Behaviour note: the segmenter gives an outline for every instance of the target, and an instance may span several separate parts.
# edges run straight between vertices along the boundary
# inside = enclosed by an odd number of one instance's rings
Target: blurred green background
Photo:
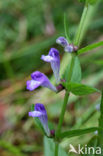
[[[1,0],[0,3],[0,156],[15,156],[13,155],[22,156],[43,156],[43,136],[38,128],[34,122],[32,118],[28,117],[28,112],[30,109],[31,104],[38,102],[45,104],[48,112],[49,120],[53,122],[55,127],[57,125],[63,99],[64,93],[63,91],[57,95],[56,95],[47,89],[40,88],[33,92],[26,91],[26,80],[30,79],[30,75],[32,71],[39,70],[46,74],[55,83],[52,77],[52,71],[49,64],[43,62],[40,58],[42,54],[47,54],[50,48],[53,47],[58,48],[60,51],[62,65],[61,66],[61,70],[65,66],[65,62],[67,59],[64,55],[63,49],[54,42],[58,36],[64,35],[64,26],[63,21],[64,13],[66,13],[69,27],[70,37],[72,40],[77,29],[83,9],[84,4],[76,0],[5,0]],[[68,105],[64,120],[63,126],[63,130],[79,128],[83,128],[98,125],[99,111],[96,110],[96,105],[100,103],[100,95],[96,93],[85,97],[79,97],[71,95],[70,101]],[[99,48],[95,50],[87,53],[87,54],[80,56],[80,61],[82,68],[82,76],[84,84],[89,84],[94,86],[100,89],[103,87],[103,48]],[[96,6],[92,14],[92,21],[90,20],[88,24],[90,24],[87,32],[83,40],[81,47],[83,47],[91,43],[97,42],[103,40],[103,1]],[[61,142],[61,146],[68,152],[69,148],[69,143],[71,143],[75,146],[79,143],[83,144],[88,143],[94,134],[84,135],[80,137],[76,137],[72,139],[65,139]]]

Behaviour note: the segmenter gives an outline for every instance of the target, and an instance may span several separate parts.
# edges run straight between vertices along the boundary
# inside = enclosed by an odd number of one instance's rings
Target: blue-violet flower
[[[36,117],[38,118],[41,123],[41,125],[42,125],[47,136],[49,137],[51,133],[50,134],[50,130],[48,126],[48,119],[46,110],[43,104],[37,103],[36,105],[35,103],[34,111],[29,112],[29,116]]]
[[[67,40],[65,39],[67,38],[61,37],[60,37],[56,39],[56,43],[57,43],[64,47],[64,51],[67,52],[71,53],[72,52],[74,51],[74,48],[72,44],[69,44]]]
[[[61,46],[66,47],[68,45],[68,41],[63,37],[60,37],[56,39],[56,43],[60,44]]]
[[[73,45],[68,44],[64,49],[65,52],[69,52],[69,53],[73,52]]]
[[[51,48],[48,55],[47,56],[43,55],[42,54],[41,59],[47,62],[50,62],[52,70],[53,70],[54,75],[56,79],[56,82],[59,83],[60,81],[59,70],[60,72],[60,60],[59,51],[57,49],[53,48]]]
[[[55,86],[51,84],[51,83],[45,74],[42,73],[38,71],[36,71],[32,73],[31,76],[32,80],[28,80],[26,84],[27,84],[27,89],[31,91],[32,91],[39,87],[40,86],[42,86],[50,89],[56,92],[57,90]]]

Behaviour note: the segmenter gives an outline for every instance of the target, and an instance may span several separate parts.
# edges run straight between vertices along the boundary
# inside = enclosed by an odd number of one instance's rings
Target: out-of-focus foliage
[[[46,54],[52,46],[59,49],[61,57],[61,67],[62,73],[66,65],[71,60],[69,55],[64,55],[63,49],[58,46],[55,42],[56,38],[61,35],[64,35],[64,28],[63,24],[64,22],[63,18],[65,12],[68,23],[70,36],[72,40],[77,29],[83,9],[84,3],[80,3],[76,0],[61,0],[57,1],[53,0],[0,0],[0,82],[0,149],[0,156],[12,156],[17,155],[38,156],[42,155],[43,151],[43,137],[40,132],[40,129],[37,127],[32,118],[28,117],[28,113],[30,110],[31,104],[35,104],[36,102],[40,102],[46,105],[49,120],[54,123],[54,128],[57,125],[61,108],[64,95],[64,92],[55,95],[47,89],[43,89],[39,88],[36,92],[30,92],[26,91],[26,81],[28,77],[32,71],[39,70],[47,74],[48,77],[50,77],[52,73],[49,65],[40,60],[41,54]],[[77,129],[91,126],[93,127],[97,125],[97,121],[100,113],[96,110],[96,106],[100,101],[100,95],[97,93],[89,95],[83,98],[71,95],[70,101],[65,115],[63,126],[64,130],[77,128]],[[80,74],[78,78],[79,83],[81,79],[81,70],[83,71],[82,77],[83,79],[83,84],[90,85],[100,89],[103,85],[103,52],[102,48],[98,49],[89,52],[80,56],[80,61],[76,63],[79,67],[80,62],[82,68],[78,71]],[[100,3],[98,11],[94,11],[94,17],[90,25],[87,33],[82,43],[81,47],[84,47],[91,43],[95,43],[103,40],[103,2]],[[89,142],[93,135],[93,134],[89,135],[85,135],[84,137],[79,137],[72,139],[65,139],[61,142],[61,146],[68,151],[70,141],[75,147],[78,143],[84,144]]]
[[[39,68],[42,62],[38,61],[40,57],[41,53],[46,52],[44,53],[48,52],[48,48],[55,42],[55,38],[53,35],[57,34],[58,31],[58,35],[64,33],[63,22],[64,24],[63,19],[64,13],[65,11],[67,17],[70,35],[70,38],[74,38],[73,37],[75,30],[75,26],[78,22],[79,23],[80,16],[82,12],[82,6],[78,3],[79,2],[74,0],[72,1],[68,1],[66,0],[57,2],[57,3],[53,0],[46,1],[40,0],[32,0],[28,1],[28,0],[23,1],[17,0],[18,1],[12,0],[4,0],[6,1],[1,0],[0,3],[0,12],[1,10],[0,19],[0,70],[0,74],[4,73],[1,77],[1,79],[6,79],[6,76],[10,78],[16,73],[16,77],[20,76],[24,73],[32,71],[32,67],[37,65]],[[102,25],[102,18],[96,19],[95,17],[95,23],[96,24],[90,25],[96,27],[94,26]],[[47,39],[47,42],[44,42],[42,46],[41,42]],[[31,63],[27,65],[27,61]],[[35,60],[35,54],[37,58]],[[38,56],[36,54],[38,52]]]
[[[86,2],[88,4],[94,4],[98,1],[100,0],[78,0],[81,2]]]

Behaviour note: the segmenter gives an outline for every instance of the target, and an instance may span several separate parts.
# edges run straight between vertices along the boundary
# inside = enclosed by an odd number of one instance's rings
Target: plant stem
[[[61,132],[62,122],[63,124],[64,115],[66,110],[67,102],[68,104],[69,93],[70,92],[66,91],[64,99],[64,102],[62,108],[60,117],[58,126],[57,131],[57,133],[60,133]],[[72,55],[72,57],[69,73],[68,71],[69,74],[67,80],[68,83],[71,79],[73,69],[75,57],[75,55]]]
[[[58,156],[58,146],[59,148],[57,141],[55,144],[55,156]]]
[[[87,13],[88,9],[87,5],[85,5],[81,19],[77,34],[76,35],[74,45],[75,45],[79,46],[80,42],[81,33],[83,33],[82,30],[83,32],[83,27],[84,23]],[[64,102],[62,108],[59,122],[58,127],[56,133],[57,134],[61,132],[61,127],[63,122],[64,116],[66,109],[66,108],[68,101],[69,96],[69,92],[66,91],[64,99]],[[72,55],[72,58],[70,68],[68,77],[67,81],[69,82],[71,80],[73,69],[75,57],[75,55]],[[56,155],[54,156],[58,156],[58,151],[57,153],[58,149],[58,145],[59,144],[55,145],[55,153]]]
[[[86,28],[85,27],[85,22],[87,18],[89,15],[87,14],[88,12],[88,6],[87,1],[86,1],[84,9],[82,15],[78,30],[75,37],[74,44],[75,45],[79,46],[81,42],[82,38]],[[63,122],[64,116],[66,109],[66,108],[68,101],[69,96],[69,92],[66,91],[64,99],[64,102],[62,108],[59,122],[58,127],[56,133],[57,134],[59,134],[61,131],[62,124]],[[75,55],[72,55],[72,59],[71,63],[68,77],[67,81],[69,82],[71,80],[73,69],[75,57]],[[55,156],[58,156],[58,144],[56,144],[55,147]],[[66,30],[66,26],[65,24],[65,28]],[[56,138],[57,140],[57,135]],[[66,33],[67,35],[67,32]]]
[[[69,96],[69,92],[66,91],[64,99],[63,107],[62,108],[59,122],[57,130],[57,133],[60,133],[61,131],[61,129],[63,121],[66,108],[68,101]]]
[[[102,91],[101,103],[100,108],[100,112],[99,125],[99,129],[100,127],[99,132],[99,141],[102,151],[101,155],[102,153],[103,155],[103,89]]]
[[[66,110],[67,102],[68,104],[69,93],[70,92],[66,91],[64,99],[64,102],[62,108],[60,117],[59,122],[57,129],[56,134],[59,134],[61,132],[62,122],[63,124],[64,115]],[[82,30],[84,22],[87,12],[88,8],[87,10],[87,4],[84,8],[80,23],[78,31],[76,35],[75,42],[74,44],[78,46],[79,46],[80,38],[80,37]],[[70,67],[69,74],[67,80],[68,83],[71,79],[73,70],[73,69],[75,57],[75,55],[72,55],[72,58]],[[59,144],[55,145],[55,156],[58,156],[58,145]]]
[[[61,131],[62,124],[63,122],[64,116],[66,109],[66,108],[68,101],[69,97],[69,93],[70,92],[66,91],[64,99],[64,102],[62,108],[60,117],[59,122],[57,129],[56,134],[59,134]],[[75,56],[76,55],[72,55],[72,58],[70,68],[68,77],[67,82],[71,80],[72,73],[74,64]],[[55,147],[55,156],[58,156],[58,145],[56,142]]]
[[[86,3],[82,14],[82,15],[81,19],[78,30],[75,37],[74,45],[80,46],[78,45],[80,45],[81,37],[84,31],[84,22],[85,22],[88,10],[88,6]]]

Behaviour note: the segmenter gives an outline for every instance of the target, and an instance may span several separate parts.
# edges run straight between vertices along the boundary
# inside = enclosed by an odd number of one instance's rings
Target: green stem
[[[77,33],[75,37],[74,45],[75,45],[79,46],[81,41],[81,36],[83,36],[84,29],[85,19],[87,15],[88,10],[88,6],[87,3],[86,3],[84,8],[80,23]],[[62,124],[63,122],[64,116],[66,109],[66,108],[68,101],[69,96],[69,92],[66,91],[64,99],[64,102],[62,108],[60,117],[59,122],[56,133],[56,135],[60,133],[61,131]],[[72,55],[72,59],[71,63],[68,77],[67,81],[69,82],[71,80],[73,69],[75,57],[75,55]],[[55,156],[58,156],[58,144],[56,144],[55,147]],[[67,35],[67,32],[66,33]]]
[[[61,132],[61,129],[63,121],[66,108],[68,101],[69,96],[69,92],[66,92],[65,94],[63,106],[61,112],[60,118],[57,130],[57,134]]]
[[[69,93],[70,92],[66,91],[64,99],[64,102],[62,108],[60,117],[58,126],[57,130],[57,134],[61,132],[62,122],[63,124],[64,115],[66,110],[67,102],[68,104]],[[73,69],[75,57],[75,55],[72,55],[72,58],[70,67],[69,74],[67,80],[68,83],[71,79]]]
[[[66,110],[67,102],[68,104],[69,93],[70,92],[66,91],[64,99],[64,102],[62,108],[60,117],[59,122],[56,133],[57,134],[55,135],[60,134],[63,121],[65,112]],[[73,69],[75,57],[75,55],[72,55],[72,58],[70,68],[68,77],[67,81],[70,81],[71,79]],[[58,156],[58,145],[56,142],[55,147],[55,156]]]
[[[82,15],[81,19],[78,30],[75,37],[74,45],[75,45],[79,46],[81,41],[81,37],[84,31],[84,29],[85,23],[84,25],[85,22],[88,10],[88,6],[86,3],[82,14]]]
[[[55,156],[58,156],[58,146],[59,148],[57,141],[55,144]]]
[[[100,112],[99,125],[99,129],[100,127],[99,132],[99,140],[102,151],[102,155],[103,153],[103,89],[102,92],[101,103],[100,108]]]
[[[68,104],[69,93],[70,92],[66,91],[64,99],[64,102],[62,108],[60,117],[59,122],[57,129],[56,134],[59,134],[61,132],[62,122],[63,124],[64,115],[66,110],[67,102]],[[82,30],[82,29],[84,22],[87,12],[87,4],[84,8],[84,9],[80,23],[78,31],[76,36],[75,43],[74,44],[78,46],[80,41],[80,37]],[[68,77],[67,81],[69,82],[71,79],[72,74],[73,70],[74,63],[75,57],[75,55],[72,55],[72,58],[70,68]],[[58,143],[55,147],[55,153],[57,154],[58,152],[56,152],[57,150],[58,151]],[[59,155],[54,155],[57,156]]]

